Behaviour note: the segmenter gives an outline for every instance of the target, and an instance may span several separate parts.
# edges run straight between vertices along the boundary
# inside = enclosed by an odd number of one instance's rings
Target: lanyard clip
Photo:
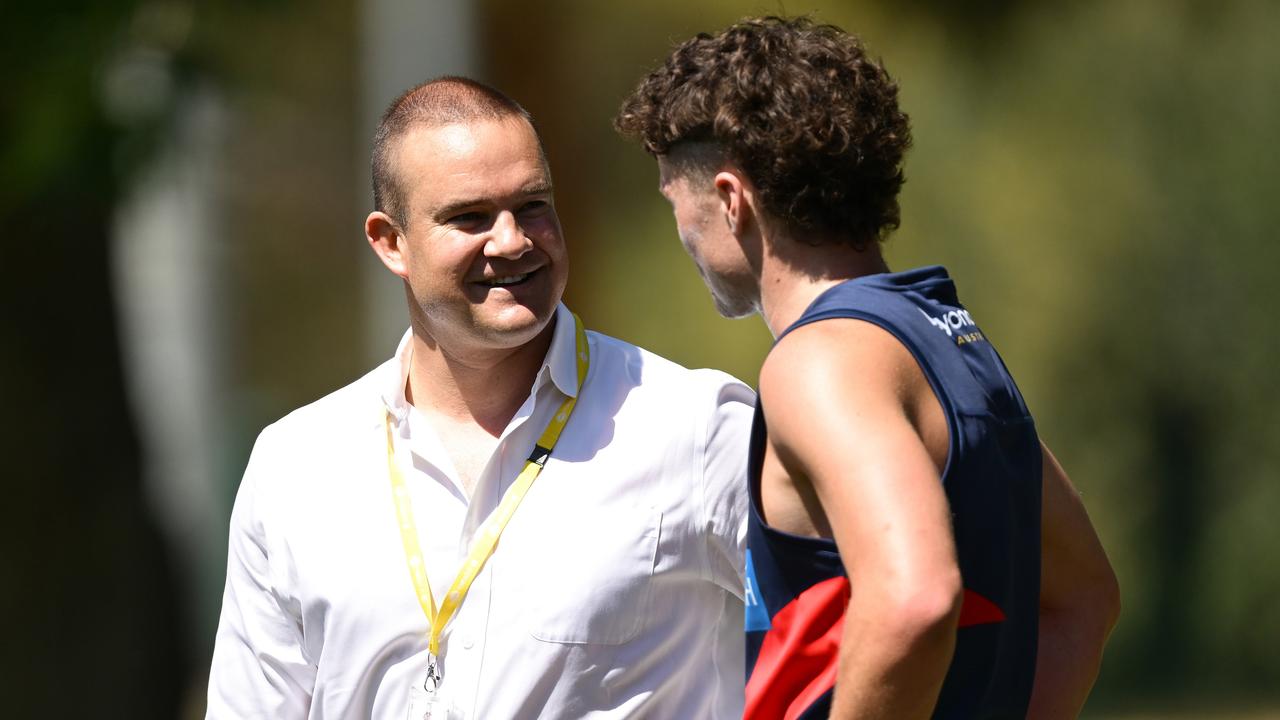
[[[423,688],[429,693],[435,693],[439,688],[442,678],[439,668],[436,656],[429,653],[428,658],[427,672]]]

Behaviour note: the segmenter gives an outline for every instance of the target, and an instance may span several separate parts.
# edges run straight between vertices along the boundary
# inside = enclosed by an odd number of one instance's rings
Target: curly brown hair
[[[714,35],[700,34],[678,46],[663,65],[649,74],[624,101],[613,125],[623,135],[639,138],[648,152],[662,156],[684,143],[710,142],[723,150],[754,184],[764,209],[799,235],[807,232],[844,238],[857,249],[881,240],[901,223],[897,196],[904,182],[903,158],[911,143],[909,120],[897,105],[898,87],[879,62],[868,57],[861,40],[833,25],[816,24],[808,18],[768,17],[746,19]]]

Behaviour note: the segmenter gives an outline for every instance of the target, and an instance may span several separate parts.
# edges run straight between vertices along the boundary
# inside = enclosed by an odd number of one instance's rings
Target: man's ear
[[[365,222],[366,238],[374,252],[385,266],[394,274],[403,279],[408,279],[408,270],[403,251],[405,239],[399,225],[388,215],[379,211],[374,211],[368,215]]]
[[[741,175],[735,171],[726,169],[717,173],[713,180],[720,208],[730,231],[736,237],[742,237],[753,221],[755,213],[753,197],[748,186]]]

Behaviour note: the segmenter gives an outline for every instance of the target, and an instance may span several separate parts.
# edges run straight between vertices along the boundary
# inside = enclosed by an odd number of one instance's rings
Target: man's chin
[[[555,305],[542,313],[524,306],[503,308],[499,313],[482,313],[474,318],[477,328],[494,340],[508,347],[514,347],[533,341],[547,328],[555,314]]]
[[[741,319],[755,314],[757,309],[753,303],[742,299],[734,298],[727,298],[713,292],[712,299],[718,314],[727,319]]]
[[[727,306],[716,303],[717,312],[724,318],[729,319],[740,319],[750,317],[756,313],[755,307],[745,306]]]

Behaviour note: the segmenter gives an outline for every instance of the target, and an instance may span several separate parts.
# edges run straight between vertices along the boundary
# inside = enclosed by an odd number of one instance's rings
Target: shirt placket
[[[535,382],[533,391],[501,435],[497,446],[479,481],[470,502],[458,544],[456,563],[460,566],[468,554],[475,536],[483,523],[495,509],[523,466],[526,457],[550,412],[546,406],[552,385],[545,367]],[[474,717],[479,695],[487,639],[488,621],[492,604],[504,600],[492,596],[493,563],[488,562],[475,579],[448,632],[450,670],[460,682],[454,686],[451,700],[464,717]]]

